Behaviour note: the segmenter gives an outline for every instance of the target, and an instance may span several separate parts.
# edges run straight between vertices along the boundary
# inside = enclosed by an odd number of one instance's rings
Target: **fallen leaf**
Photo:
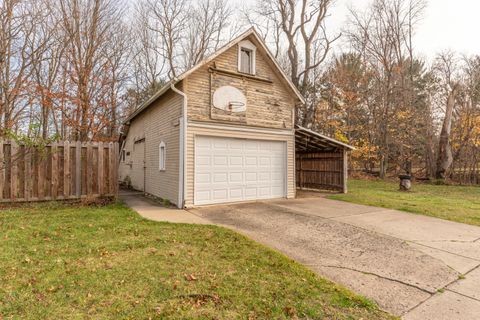
[[[188,281],[194,281],[198,280],[195,276],[194,274],[184,274],[185,279]]]

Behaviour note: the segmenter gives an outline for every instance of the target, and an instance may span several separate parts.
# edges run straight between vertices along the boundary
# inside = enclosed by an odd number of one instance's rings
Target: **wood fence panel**
[[[117,162],[118,143],[102,143],[90,142],[86,143],[65,141],[51,144],[41,149],[30,148],[13,142],[0,140],[0,202],[76,199],[87,197],[115,197],[118,191],[117,180],[118,160]]]
[[[341,191],[345,191],[345,168],[344,161],[345,161],[343,152],[333,152],[331,153],[297,153],[296,158],[296,177],[297,187],[301,189],[328,190]]]

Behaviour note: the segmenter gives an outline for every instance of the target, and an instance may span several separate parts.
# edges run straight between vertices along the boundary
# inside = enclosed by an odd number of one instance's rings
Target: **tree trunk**
[[[437,159],[436,178],[439,179],[446,179],[446,175],[447,171],[450,167],[452,165],[453,159],[452,151],[450,143],[451,126],[452,122],[453,111],[458,90],[458,85],[455,85],[451,91],[448,97],[447,102],[447,106],[444,120],[440,137],[439,146],[439,150]]]

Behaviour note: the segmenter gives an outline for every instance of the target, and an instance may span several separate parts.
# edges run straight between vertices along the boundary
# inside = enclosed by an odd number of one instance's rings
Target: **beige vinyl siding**
[[[119,180],[126,183],[128,179],[131,185],[135,190],[144,191],[144,159],[145,143],[135,143],[135,141],[139,141],[145,138],[145,123],[146,117],[143,115],[139,115],[132,124],[129,129],[128,135],[125,141],[124,149],[126,152],[125,161],[121,160],[119,167]]]
[[[131,153],[131,158],[135,147],[135,152],[140,152],[134,142],[137,137],[145,137],[145,192],[152,195],[163,199],[167,199],[178,206],[179,187],[180,133],[180,119],[182,115],[183,103],[182,97],[170,90],[155,102],[147,109],[131,121],[131,125],[127,137],[125,147],[126,151]],[[135,178],[141,176],[139,166],[135,166],[129,167],[127,158],[126,163],[120,165],[120,179],[124,180],[127,175]],[[166,144],[166,167],[164,171],[159,170],[159,148],[162,141]],[[139,185],[136,180],[135,185]],[[181,84],[177,86],[181,88]]]
[[[195,136],[212,136],[260,140],[279,141],[285,141],[287,145],[287,198],[295,198],[295,194],[296,190],[295,185],[295,140],[293,131],[281,130],[283,131],[276,131],[283,134],[276,134],[275,130],[271,130],[271,133],[261,132],[252,132],[238,131],[235,127],[218,129],[214,128],[202,128],[191,125],[188,127],[187,140],[187,168],[186,195],[185,204],[188,208],[193,206],[194,188],[194,170],[195,166],[194,162],[195,156]],[[237,129],[242,129],[242,127],[237,127]]]

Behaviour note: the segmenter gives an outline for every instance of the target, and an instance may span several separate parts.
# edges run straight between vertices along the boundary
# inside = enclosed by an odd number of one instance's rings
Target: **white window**
[[[239,43],[238,60],[238,72],[254,75],[256,72],[256,47],[250,41],[246,40]]]
[[[124,148],[122,151],[122,162],[125,162],[126,158],[126,151]]]
[[[166,169],[166,146],[164,142],[162,141],[159,146],[159,170],[161,171],[165,171]]]

